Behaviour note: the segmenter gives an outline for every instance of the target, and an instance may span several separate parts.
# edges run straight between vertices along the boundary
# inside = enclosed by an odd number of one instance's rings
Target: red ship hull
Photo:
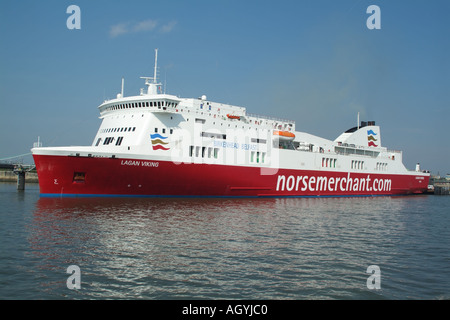
[[[425,193],[427,189],[429,176],[410,174],[388,174],[344,172],[317,170],[269,169],[270,173],[258,167],[186,163],[179,164],[169,161],[159,161],[132,159],[34,155],[34,159],[38,173],[41,196],[57,197],[56,196],[167,196],[181,197],[185,196],[198,197],[250,197],[355,196],[398,195]]]

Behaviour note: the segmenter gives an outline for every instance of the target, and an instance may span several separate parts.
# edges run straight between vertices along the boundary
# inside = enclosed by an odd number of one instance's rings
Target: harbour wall
[[[446,177],[437,176],[433,176],[433,174],[430,178],[429,185],[431,185],[433,189],[429,189],[429,193],[437,195],[450,195],[450,176],[448,173]]]
[[[450,195],[450,182],[446,183],[438,183],[434,184],[434,194],[437,195]]]
[[[17,175],[12,171],[0,171],[0,182],[17,182]],[[38,183],[38,176],[36,172],[27,172],[25,176],[25,182],[28,183]]]

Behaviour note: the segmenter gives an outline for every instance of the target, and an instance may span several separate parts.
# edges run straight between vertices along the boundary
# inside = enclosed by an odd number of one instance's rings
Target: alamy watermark
[[[81,289],[81,271],[79,266],[75,265],[71,265],[67,268],[66,273],[71,274],[68,278],[66,282],[67,288],[71,290],[77,289]]]
[[[375,5],[371,5],[367,8],[366,13],[372,15],[367,18],[366,25],[369,30],[377,29],[381,29],[381,10],[379,6]]]
[[[371,274],[368,278],[367,281],[367,288],[371,290],[375,289],[377,290],[381,289],[381,271],[379,266],[375,265],[371,265],[367,268],[366,273]]]
[[[67,18],[66,25],[69,30],[77,29],[81,29],[81,10],[79,6],[75,5],[71,5],[66,8],[66,13],[71,15]],[[367,14],[371,14],[366,21],[366,25],[369,30],[377,29],[381,29],[381,10],[379,6],[375,5],[370,5],[366,11]]]
[[[79,6],[75,5],[71,5],[67,7],[66,13],[71,15],[67,18],[66,25],[69,30],[77,29],[81,29],[81,11]]]

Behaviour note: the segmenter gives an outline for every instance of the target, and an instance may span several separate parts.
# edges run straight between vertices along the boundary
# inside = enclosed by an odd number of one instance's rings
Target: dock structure
[[[429,192],[435,195],[450,195],[450,174],[448,174],[444,177],[442,177],[438,175],[436,176],[432,176],[429,183],[431,188]]]
[[[450,182],[446,182],[448,183],[438,183],[434,185],[434,194],[437,195],[450,195]]]
[[[25,176],[26,172],[23,166],[19,165],[17,167],[16,165],[13,172],[17,175],[17,190],[22,191],[20,190],[25,190]]]
[[[17,191],[21,191],[25,190],[25,183],[38,183],[37,173],[32,170],[36,167],[33,165],[27,165],[17,164],[7,167],[3,166],[3,170],[0,171],[0,182],[17,182]]]
[[[25,190],[25,182],[38,183],[38,177],[35,168],[36,168],[34,164],[23,164],[23,158],[27,156],[31,155],[31,153],[27,153],[18,155],[4,158],[0,159],[0,182],[13,182],[17,181],[17,190],[21,191]],[[33,144],[33,147],[42,147],[42,142],[40,141],[40,137],[38,137],[38,141]]]

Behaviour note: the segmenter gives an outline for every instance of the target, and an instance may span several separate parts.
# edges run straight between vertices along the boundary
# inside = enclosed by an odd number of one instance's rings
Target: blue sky
[[[104,99],[114,98],[120,90],[121,78],[125,77],[125,95],[136,95],[144,85],[139,76],[152,76],[155,47],[159,49],[159,72],[168,92],[183,97],[197,97],[206,94],[210,100],[244,106],[247,112],[296,120],[297,129],[333,140],[343,131],[355,125],[358,111],[362,120],[375,120],[381,127],[383,145],[389,148],[403,150],[404,164],[412,170],[417,162],[434,173],[450,173],[450,148],[448,128],[450,112],[450,27],[448,21],[450,1],[382,1],[378,0],[302,1],[223,0],[195,1],[110,1],[98,0],[20,1],[0,0],[0,159],[28,152],[39,135],[45,146],[90,145],[100,124],[97,107]],[[66,25],[68,6],[74,4],[81,8],[81,30],[69,30]],[[381,11],[381,30],[368,30],[366,20],[371,16],[366,11],[369,5],[378,5]]]

